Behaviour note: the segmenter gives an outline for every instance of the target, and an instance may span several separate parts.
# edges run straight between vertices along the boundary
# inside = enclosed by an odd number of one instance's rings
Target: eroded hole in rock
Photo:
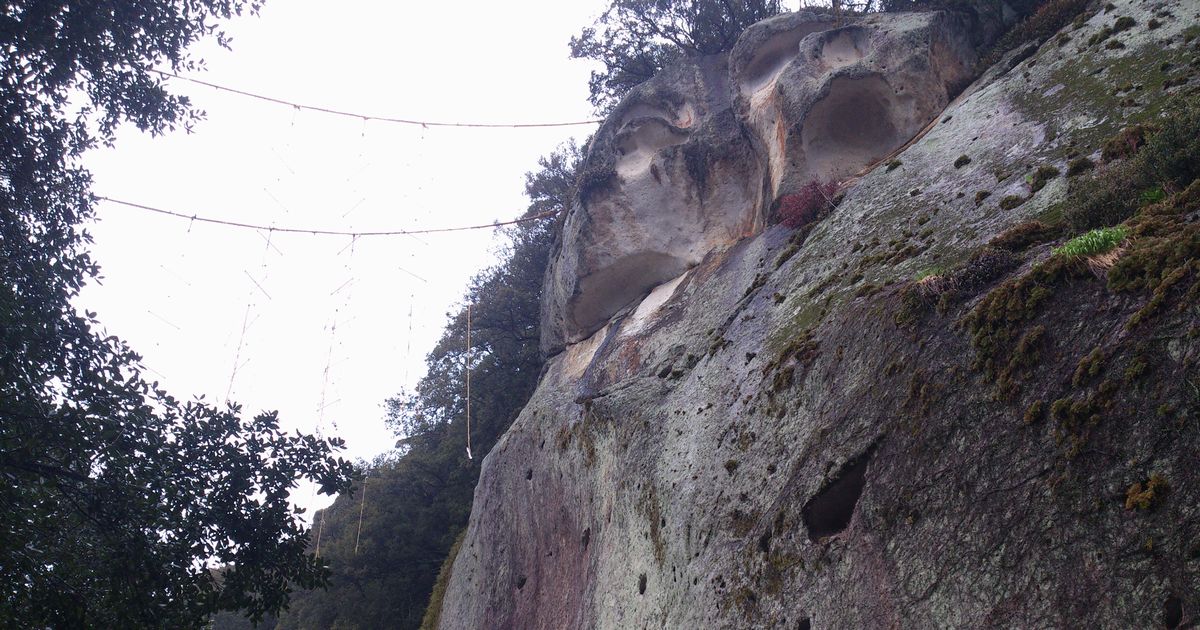
[[[865,484],[865,474],[873,452],[868,451],[843,467],[833,480],[808,501],[802,510],[802,518],[808,531],[810,540],[815,541],[844,531],[849,524]]]
[[[910,112],[895,102],[895,95],[890,85],[878,75],[855,79],[839,77],[832,80],[828,94],[813,106],[804,124],[802,142],[813,175],[820,180],[836,180],[855,173],[867,165],[883,157],[906,140],[899,128]]]
[[[647,584],[647,577],[644,573],[640,575],[638,581],[638,591],[640,595],[645,593],[646,588]]]
[[[600,328],[617,311],[649,293],[653,287],[678,276],[688,269],[686,262],[668,254],[653,252],[641,252],[620,259],[598,272],[583,278],[580,283],[578,298],[570,312],[576,333],[571,340],[576,341]]]
[[[591,528],[586,528],[583,533],[581,540],[582,547],[586,550],[590,544]]]
[[[518,577],[517,584],[517,589],[522,590],[526,582],[526,576],[522,575]]]
[[[741,72],[741,88],[744,93],[752,93],[772,85],[786,66],[799,55],[799,43],[808,35],[828,28],[829,24],[821,22],[806,24],[792,30],[777,34],[768,39],[754,51],[753,57]]]
[[[798,622],[797,626],[797,630],[811,630],[811,622],[809,618],[803,618]]]
[[[532,471],[531,469],[527,469],[525,477],[527,481],[532,479]]]
[[[1163,612],[1163,622],[1166,628],[1171,629],[1179,627],[1183,617],[1182,601],[1178,596],[1170,595],[1164,603]]]
[[[830,68],[840,68],[857,62],[863,59],[865,55],[864,49],[869,36],[866,30],[858,27],[849,27],[829,32],[821,48],[820,57],[823,64]]]
[[[625,177],[649,167],[656,152],[667,147],[682,144],[687,141],[688,135],[680,131],[665,120],[658,117],[647,117],[631,121],[615,138],[616,149],[620,157],[617,164],[617,172]]]

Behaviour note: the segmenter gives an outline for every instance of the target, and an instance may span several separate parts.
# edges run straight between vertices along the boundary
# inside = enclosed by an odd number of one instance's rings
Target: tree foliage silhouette
[[[681,57],[714,54],[731,50],[742,30],[756,22],[781,12],[779,0],[613,0],[592,26],[585,28],[570,41],[571,57],[600,61],[604,69],[592,72],[589,83],[590,101],[601,113],[608,113],[631,88],[647,80],[673,60]]]
[[[285,605],[290,588],[321,585],[328,573],[306,550],[307,536],[286,500],[299,479],[313,480],[328,494],[347,485],[353,467],[335,456],[341,441],[282,433],[274,412],[244,418],[239,407],[180,401],[143,377],[139,356],[122,341],[105,333],[93,313],[78,313],[72,303],[83,285],[97,276],[85,224],[94,214],[90,175],[79,164],[81,154],[99,144],[112,144],[117,126],[126,121],[153,135],[193,124],[200,116],[185,98],[169,94],[149,68],[193,69],[200,63],[187,55],[188,46],[208,36],[227,44],[218,22],[258,8],[258,3],[239,0],[15,0],[0,7],[0,279],[0,589],[0,618],[10,627],[202,627],[215,609],[241,610],[256,619]]]

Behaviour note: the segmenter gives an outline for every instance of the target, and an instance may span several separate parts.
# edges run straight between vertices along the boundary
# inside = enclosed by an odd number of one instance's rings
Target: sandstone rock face
[[[992,322],[1010,334],[999,357],[986,354],[970,321],[994,298],[1053,261],[1054,236],[1008,251],[987,246],[995,237],[1034,219],[1052,220],[1066,197],[1068,161],[1091,155],[1121,128],[1156,114],[1166,98],[1197,88],[1195,39],[1200,3],[1116,0],[1047,42],[1015,50],[936,116],[937,124],[897,156],[898,164],[876,168],[851,184],[840,206],[808,231],[769,226],[751,237],[723,242],[763,221],[753,196],[768,178],[766,142],[750,141],[754,160],[722,168],[760,178],[752,185],[702,179],[736,204],[707,223],[728,231],[706,254],[701,230],[667,250],[662,219],[633,201],[648,196],[651,165],[677,194],[701,196],[702,184],[671,156],[717,118],[701,79],[627,134],[618,134],[638,113],[632,105],[607,125],[593,152],[629,138],[624,155],[613,149],[609,185],[584,194],[569,222],[555,272],[579,271],[579,283],[557,276],[550,313],[567,313],[583,280],[642,250],[665,255],[624,305],[574,314],[564,351],[550,358],[540,387],[515,423],[484,461],[467,534],[453,568],[441,616],[441,628],[1185,628],[1200,616],[1200,333],[1200,308],[1179,298],[1196,273],[1157,299],[1147,291],[1117,292],[1083,266],[1031,287],[1037,302]],[[1146,509],[1126,506],[1127,494],[1157,474],[1170,485]],[[871,51],[847,32],[812,31],[796,41]],[[802,129],[779,144],[781,156],[799,150],[812,164]],[[1152,299],[1165,300],[1147,323],[1127,325]],[[608,227],[589,218],[593,206],[629,222]],[[1062,173],[1033,188],[1034,174],[1051,165]],[[771,92],[778,103],[787,92],[785,67]],[[646,186],[630,197],[616,171]],[[611,264],[579,241],[606,244]],[[930,24],[947,18],[909,15],[904,24]],[[623,229],[654,247],[625,245]]]
[[[588,337],[618,311],[645,296],[650,289],[696,265],[709,252],[762,230],[761,165],[730,109],[727,66],[724,55],[676,65],[633,91],[617,108],[595,136],[585,161],[583,187],[566,221],[559,255],[554,258],[545,288],[543,321],[552,322],[545,330],[544,349],[550,353]]]
[[[839,25],[829,16],[803,12],[781,15],[748,28],[732,54],[731,71],[739,116],[753,132],[760,152],[767,156],[771,194],[791,192],[811,181],[838,181],[856,173],[892,152],[919,132],[967,83],[977,59],[971,40],[971,22],[960,13],[874,14]]]
[[[698,264],[706,254],[761,231],[769,205],[779,196],[812,181],[842,180],[887,155],[921,130],[965,84],[977,57],[971,42],[982,20],[946,13],[881,14],[838,21],[829,16],[802,11],[767,20],[746,30],[728,61],[725,55],[684,62],[634,90],[598,131],[586,158],[582,190],[566,221],[559,254],[555,257],[545,287],[543,349],[548,355],[585,338],[656,286]]]

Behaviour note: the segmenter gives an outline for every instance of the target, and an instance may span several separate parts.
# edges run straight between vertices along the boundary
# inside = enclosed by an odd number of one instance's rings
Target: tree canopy
[[[240,407],[179,400],[143,376],[138,354],[102,329],[94,313],[79,313],[72,304],[84,284],[98,275],[85,225],[95,212],[89,173],[79,165],[80,155],[99,143],[112,143],[117,126],[127,121],[152,134],[189,126],[200,117],[185,98],[170,94],[151,68],[190,69],[200,64],[186,53],[190,44],[210,36],[226,44],[219,22],[259,7],[243,0],[15,0],[0,7],[0,283],[0,545],[0,617],[10,627],[202,627],[213,610],[241,610],[255,619],[283,607],[292,588],[324,584],[328,571],[306,551],[308,536],[287,499],[299,479],[309,479],[330,495],[347,486],[352,466],[334,455],[342,442],[283,432],[273,411],[245,418]]]
[[[671,61],[680,57],[714,54],[730,50],[745,27],[781,12],[780,0],[613,0],[592,26],[585,28],[570,41],[571,56],[601,62],[603,70],[592,71],[589,83],[590,101],[602,114],[610,111],[631,88],[647,80]]]

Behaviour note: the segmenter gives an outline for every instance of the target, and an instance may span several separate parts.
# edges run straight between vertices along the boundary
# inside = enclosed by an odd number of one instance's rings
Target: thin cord
[[[325,515],[328,509],[322,510],[321,515],[322,516],[318,532],[316,543],[315,556],[320,559],[320,547],[323,530],[325,522]]]
[[[333,314],[331,318],[329,347],[326,364],[323,373],[323,383],[318,411],[318,422],[320,426],[324,426],[326,408],[340,401],[340,398],[332,402],[327,402],[327,394],[330,382],[330,376],[335,348],[338,344],[338,328],[340,312],[344,309],[348,310],[350,305],[350,296],[356,279],[352,267],[357,237],[353,237],[349,245],[338,253],[339,256],[348,249],[350,254],[344,267],[346,274],[347,280],[329,295],[334,296],[342,291],[342,305],[334,307]],[[333,421],[334,430],[338,429],[337,422]]]
[[[602,123],[603,119],[568,122],[540,123],[517,123],[509,124],[445,122],[424,121],[391,117],[368,115],[297,103],[278,98],[249,92],[193,78],[185,77],[169,72],[153,69],[149,71],[165,77],[173,78],[201,85],[222,91],[290,107],[299,110],[305,110],[340,116],[373,121],[430,127],[487,128],[535,128],[576,126]]]
[[[232,394],[237,374],[242,366],[241,357],[249,327],[254,323],[250,318],[251,313],[256,302],[254,298],[254,287],[250,288],[241,329],[225,398],[227,404]],[[264,274],[262,281],[266,281],[267,268],[269,255],[273,246],[271,242],[271,235],[269,232],[264,239],[265,245],[262,257],[261,267]],[[270,296],[262,286],[248,271],[244,271],[254,285],[270,300]]]
[[[364,478],[362,487],[363,493],[360,504],[360,512],[358,522],[358,526],[354,550],[354,554],[357,555],[359,547],[359,543],[361,535],[363,515],[368,479],[369,481],[369,476]]]
[[[466,450],[469,461],[473,459],[471,448],[470,402],[471,404],[470,386],[471,364],[471,314],[472,306],[468,303],[467,310],[466,360]]]
[[[209,218],[167,210],[136,203],[119,200],[104,196],[95,196],[99,200],[156,213],[186,219],[190,221],[208,223],[226,226],[283,233],[298,233],[302,234],[357,237],[378,236],[392,236],[440,233],[486,229],[530,222],[556,216],[561,211],[553,210],[514,220],[467,226],[413,230],[397,230],[361,232],[268,226]]]

